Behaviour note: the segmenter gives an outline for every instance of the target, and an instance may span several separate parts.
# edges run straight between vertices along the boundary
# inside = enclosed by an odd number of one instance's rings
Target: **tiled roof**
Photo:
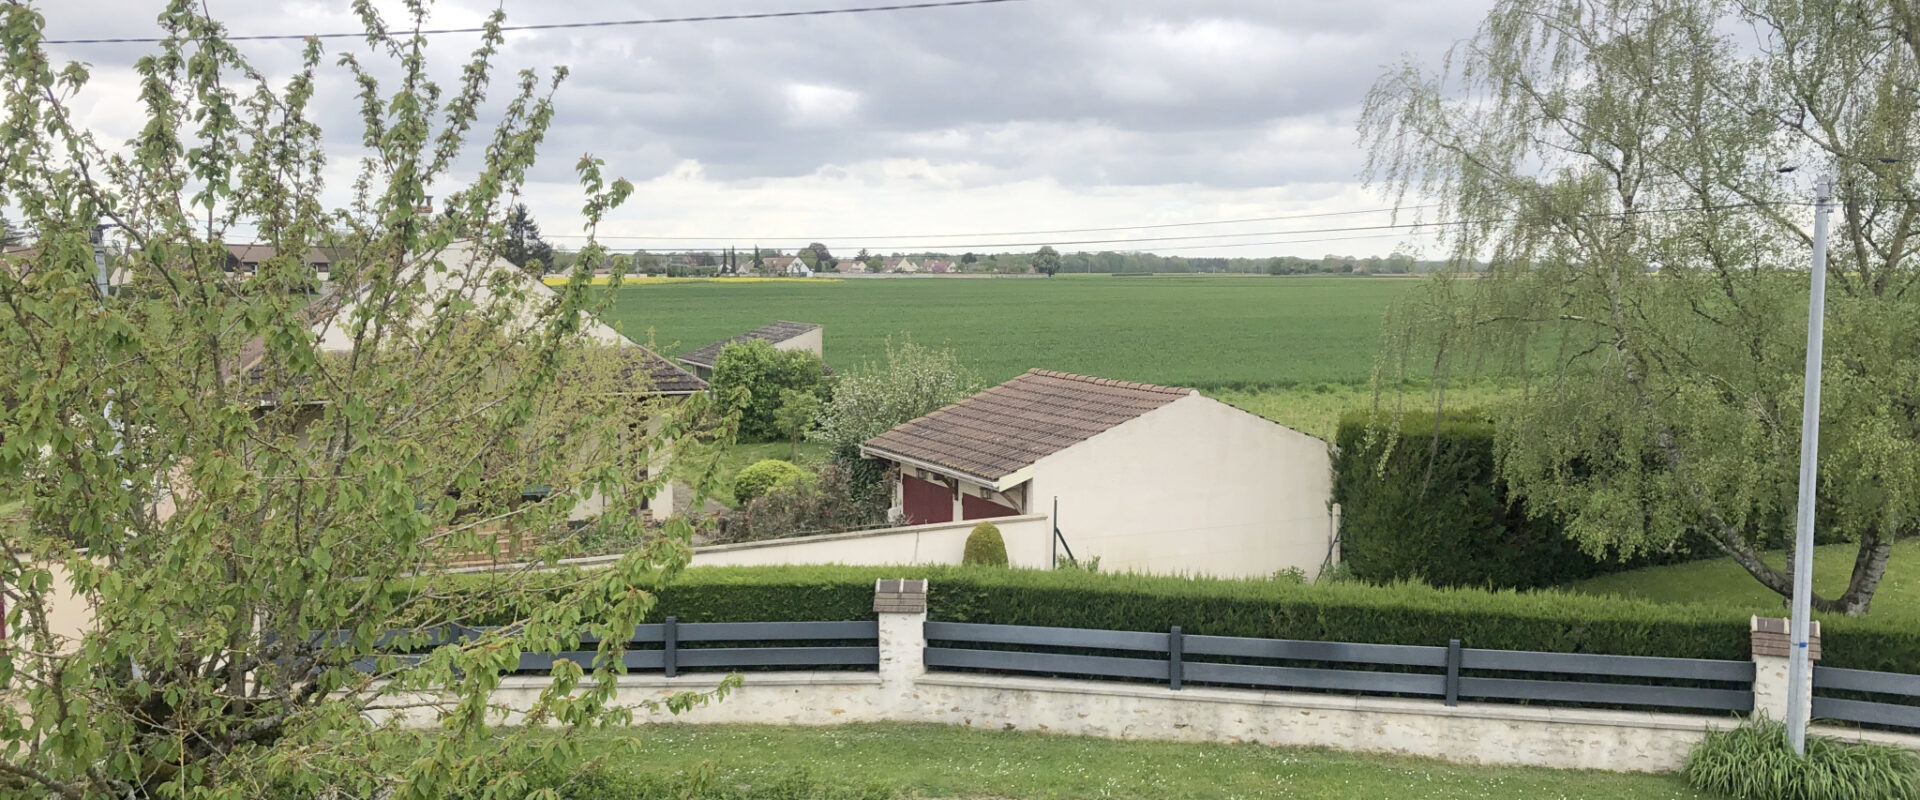
[[[779,343],[819,328],[817,324],[783,321],[777,322],[706,346],[678,357],[679,361],[710,368],[715,364],[722,349],[728,344],[755,339],[765,340],[771,343]]]
[[[864,448],[877,456],[894,456],[996,482],[1044,458],[1190,394],[1194,390],[1122,381],[1035,369],[997,386],[892,429],[864,443]]]
[[[621,378],[631,381],[637,371],[644,368],[647,375],[647,394],[670,395],[682,395],[705,391],[708,387],[708,383],[647,348],[635,345],[631,347],[623,347],[618,350],[626,362],[621,369]]]

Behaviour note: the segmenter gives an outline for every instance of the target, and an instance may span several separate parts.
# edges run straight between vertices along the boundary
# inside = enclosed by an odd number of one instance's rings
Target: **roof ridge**
[[[1106,386],[1145,391],[1178,394],[1188,394],[1196,391],[1190,387],[1172,386],[1099,377],[1039,368],[1030,368],[1027,374]]]

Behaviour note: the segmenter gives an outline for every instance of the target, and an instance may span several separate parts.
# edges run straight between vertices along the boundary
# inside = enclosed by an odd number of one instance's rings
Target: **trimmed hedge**
[[[806,479],[810,474],[803,468],[788,461],[777,459],[762,459],[740,469],[733,478],[733,494],[737,503],[743,506],[773,490],[792,486]]]
[[[1341,562],[1360,580],[1382,583],[1415,578],[1434,585],[1529,589],[1547,587],[1609,573],[1683,560],[1684,554],[1618,560],[1598,559],[1581,551],[1554,520],[1530,518],[1522,505],[1509,499],[1497,472],[1493,422],[1475,411],[1450,411],[1437,419],[1431,412],[1404,414],[1390,432],[1388,419],[1367,411],[1344,415],[1336,433],[1334,499],[1341,506]]]
[[[962,559],[962,565],[996,566],[1005,567],[1010,563],[1002,535],[997,527],[990,522],[980,522],[970,533],[965,542]]]
[[[1557,593],[1445,589],[1405,583],[1381,586],[1352,583],[1305,585],[1279,581],[1203,579],[1122,574],[971,567],[780,566],[690,568],[658,592],[655,620],[670,613],[687,622],[848,620],[871,618],[874,581],[885,578],[928,578],[930,618],[935,620],[1159,632],[1177,624],[1191,634],[1444,646],[1451,637],[1477,648],[1746,660],[1749,656],[1749,614],[1745,609],[1701,604],[1661,604],[1638,600]],[[1910,673],[1920,672],[1920,631],[1875,618],[1824,619],[1824,665]]]

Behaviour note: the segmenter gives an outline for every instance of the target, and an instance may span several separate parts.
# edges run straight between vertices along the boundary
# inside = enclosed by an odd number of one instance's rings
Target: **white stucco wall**
[[[1103,570],[1199,574],[1227,577],[1264,576],[1296,566],[1313,578],[1326,560],[1331,539],[1331,460],[1323,441],[1197,394],[1175,401],[1035,463],[1026,507],[1048,511],[1059,497],[1059,526],[1067,542],[1081,559],[1098,556]]]
[[[831,563],[853,565],[960,564],[967,534],[984,519],[756,542],[695,547],[692,566],[746,566]],[[990,519],[1000,529],[1012,566],[1036,568],[1051,567],[1051,528],[1044,514]]]
[[[824,359],[824,327],[816,327],[802,334],[774,344],[774,349],[782,351],[796,351],[803,350],[811,352]]]

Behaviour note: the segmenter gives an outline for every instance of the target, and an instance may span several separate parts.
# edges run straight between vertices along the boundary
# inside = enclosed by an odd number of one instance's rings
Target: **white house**
[[[1098,557],[1104,570],[1257,577],[1296,567],[1313,577],[1332,558],[1331,463],[1325,442],[1189,390],[1034,369],[1003,384],[899,426],[864,443],[862,454],[899,467],[894,505],[909,525],[1051,513],[1066,545],[1080,559]]]
[[[882,260],[881,272],[916,273],[921,270],[920,265],[909,257],[889,257]]]
[[[495,254],[490,254],[466,241],[451,243],[438,257],[445,271],[434,269],[426,259],[415,259],[400,278],[417,282],[425,298],[460,297],[470,301],[476,309],[489,309],[501,304],[519,304],[515,311],[533,309],[550,301],[555,290]],[[707,382],[624,335],[593,316],[582,313],[581,322],[586,334],[596,341],[632,351],[620,374],[631,380],[637,396],[668,398],[683,397],[707,390]],[[359,301],[328,292],[313,301],[302,313],[310,323],[323,353],[349,353],[354,347],[348,323]],[[264,346],[257,341],[245,347],[236,366],[242,375],[255,371],[264,353]],[[664,517],[673,506],[673,485],[668,481],[647,504],[655,517]],[[598,504],[589,500],[576,509],[577,515],[595,514]],[[664,460],[646,468],[655,471],[664,470],[668,464]]]
[[[817,324],[783,321],[776,322],[706,346],[680,356],[676,359],[702,381],[711,379],[714,366],[726,345],[756,339],[767,341],[778,351],[806,350],[824,359],[824,328]]]

